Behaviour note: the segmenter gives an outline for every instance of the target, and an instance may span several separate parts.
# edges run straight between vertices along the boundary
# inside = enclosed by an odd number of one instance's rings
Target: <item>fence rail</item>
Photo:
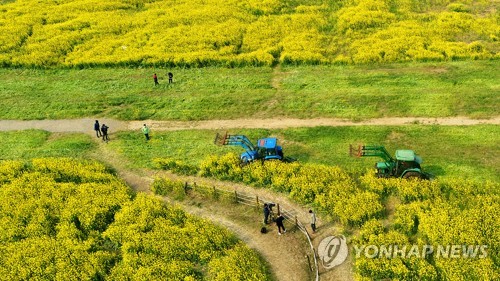
[[[273,200],[268,200],[259,196],[235,190],[229,190],[218,187],[212,186],[199,185],[195,182],[190,185],[187,181],[184,186],[184,190],[187,194],[191,190],[204,195],[211,196],[216,199],[222,197],[231,199],[236,203],[258,208],[262,207],[264,203],[275,203],[277,208],[277,212],[282,214],[286,220],[296,226],[304,235],[307,239],[313,258],[313,264],[311,267],[310,257],[308,254],[306,257],[308,261],[310,270],[315,272],[315,280],[319,281],[319,270],[317,256],[310,236],[304,224],[298,219],[296,211],[283,209],[278,202],[273,202]]]

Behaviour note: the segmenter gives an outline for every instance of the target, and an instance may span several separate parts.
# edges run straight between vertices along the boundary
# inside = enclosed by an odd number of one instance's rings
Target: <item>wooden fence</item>
[[[197,193],[212,197],[214,199],[219,199],[223,198],[232,201],[236,203],[245,205],[259,209],[262,209],[264,203],[275,203],[276,205],[277,212],[282,214],[284,216],[285,220],[294,225],[303,233],[307,240],[310,247],[311,253],[305,257],[307,260],[310,270],[315,273],[315,280],[319,281],[319,270],[316,252],[306,227],[298,218],[296,210],[290,210],[282,208],[279,203],[272,200],[268,200],[259,196],[235,190],[228,190],[213,186],[199,185],[195,182],[191,184],[186,182],[184,186],[184,190],[187,195],[189,191],[193,191]],[[313,261],[311,264],[311,255],[313,257]]]

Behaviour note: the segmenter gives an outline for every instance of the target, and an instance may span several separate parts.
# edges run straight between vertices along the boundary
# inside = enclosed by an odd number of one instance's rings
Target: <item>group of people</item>
[[[96,120],[94,124],[94,129],[96,132],[97,138],[102,137],[102,140],[107,142],[108,140],[109,142],[108,129],[109,127],[107,126],[103,123],[101,127],[98,120]]]
[[[273,221],[275,222],[278,229],[278,234],[282,236],[282,233],[286,233],[286,230],[283,223],[285,219],[285,218],[282,213],[278,210],[278,215],[274,219],[272,208],[276,205],[273,203],[264,203],[263,214],[264,212],[264,224],[268,224]],[[316,231],[316,215],[313,210],[310,209],[309,211],[311,227],[313,233],[317,232]]]
[[[109,140],[108,131],[109,127],[103,123],[102,126],[100,125],[98,120],[95,120],[94,127],[94,129],[98,138],[102,137],[102,140],[108,142]],[[150,130],[149,128],[145,123],[141,129],[145,137],[146,141],[149,141],[150,139],[150,135],[149,137]]]
[[[154,72],[153,78],[155,86],[158,85],[159,85],[158,78],[157,74],[155,73]],[[173,83],[173,73],[169,72],[168,75],[168,80],[169,78],[168,83],[170,83],[168,84]]]

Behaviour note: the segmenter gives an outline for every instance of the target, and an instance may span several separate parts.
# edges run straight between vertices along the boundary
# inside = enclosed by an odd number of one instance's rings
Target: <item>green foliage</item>
[[[181,161],[169,158],[154,158],[153,161],[156,167],[161,168],[159,169],[169,170],[173,172],[173,173],[185,175],[193,175],[197,174],[198,170],[199,169],[195,166],[187,164]]]
[[[156,194],[164,196],[169,196],[177,200],[182,200],[185,198],[186,192],[185,187],[185,183],[181,181],[171,181],[164,178],[156,178],[153,183],[151,187],[151,190]]]
[[[383,144],[392,155],[396,149],[414,149],[423,159],[422,169],[439,177],[498,181],[500,177],[497,155],[500,151],[498,145],[499,127],[495,125],[461,126],[432,126],[415,124],[403,126],[358,126],[336,127],[296,128],[265,130],[261,129],[247,129],[236,132],[247,135],[252,141],[264,136],[276,136],[283,147],[285,155],[295,158],[301,163],[323,164],[329,166],[338,166],[351,173],[364,174],[367,170],[372,171],[377,158],[369,157],[362,158],[348,157],[349,144]],[[128,158],[135,167],[155,167],[152,160],[158,157],[171,159],[193,167],[200,167],[207,176],[215,173],[239,180],[244,180],[240,176],[239,154],[244,150],[240,147],[213,145],[214,132],[202,130],[184,130],[163,132],[153,131],[153,139],[148,143],[144,144],[144,138],[140,132],[122,132],[107,146]],[[397,189],[397,182],[389,181],[379,181],[378,185],[367,185],[370,191],[377,193],[383,197]],[[408,199],[421,196],[431,197],[435,186],[423,186],[416,189],[400,190],[401,194],[407,193]],[[287,186],[275,180],[272,184],[275,191],[288,190]],[[288,165],[286,173],[294,173],[296,165]],[[222,156],[233,159],[216,164]],[[214,163],[204,168],[199,166],[203,163]],[[254,175],[255,180],[261,180],[258,175]],[[371,177],[368,173],[366,177],[369,182]],[[249,180],[253,179],[249,173]],[[226,155],[230,151],[232,155]]]
[[[95,143],[91,140],[89,136],[81,134],[52,134],[48,132],[39,130],[27,130],[23,131],[0,132],[0,159],[28,159],[42,157],[68,157],[85,158],[95,147]]]
[[[209,272],[210,280],[239,280],[243,281],[250,280],[257,281],[270,280],[266,268],[262,266],[259,268],[253,267],[251,271],[245,269],[250,265],[259,264],[261,263],[259,257],[250,249],[245,245],[239,242],[235,247],[227,251],[225,256],[212,260],[209,265]]]

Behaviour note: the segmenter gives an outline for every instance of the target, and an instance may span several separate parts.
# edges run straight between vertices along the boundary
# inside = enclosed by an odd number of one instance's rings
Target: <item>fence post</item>
[[[280,205],[281,204],[277,203],[277,214],[281,214],[280,209]]]
[[[256,196],[256,205],[257,211],[259,208],[259,198],[257,194]]]
[[[238,195],[236,190],[234,191],[235,197],[235,202],[238,203]]]
[[[308,266],[311,272],[313,271],[313,267],[312,267],[309,255],[305,255],[307,259],[308,262]]]
[[[295,217],[295,225],[298,226],[298,219],[296,214]]]
[[[218,199],[218,197],[217,190],[215,186],[213,186],[213,199]]]
[[[188,184],[189,183],[185,182],[184,189],[185,194],[187,194]]]

